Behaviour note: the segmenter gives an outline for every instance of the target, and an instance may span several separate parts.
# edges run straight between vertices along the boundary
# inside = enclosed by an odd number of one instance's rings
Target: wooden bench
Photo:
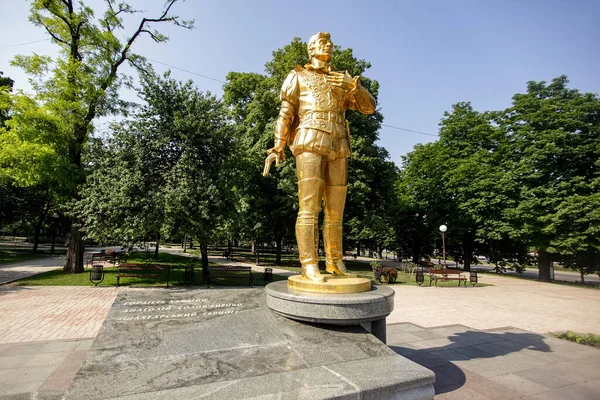
[[[117,286],[120,286],[120,278],[125,277],[143,278],[166,279],[166,287],[169,287],[169,278],[171,266],[167,265],[153,264],[143,264],[123,263],[117,266],[117,272],[116,276],[117,280]]]
[[[90,258],[87,262],[87,266],[90,267],[99,263],[110,263],[115,264],[118,260],[122,258],[123,254],[120,252],[111,251],[107,252],[92,253]]]
[[[206,282],[210,287],[210,280],[214,278],[237,278],[248,279],[249,286],[252,286],[253,278],[252,271],[251,267],[244,266],[222,265],[216,266],[209,266],[207,271]]]
[[[438,280],[443,281],[457,280],[459,288],[462,281],[466,287],[467,278],[463,276],[461,270],[451,269],[430,269],[429,272],[430,281],[430,285],[434,281],[437,288]]]

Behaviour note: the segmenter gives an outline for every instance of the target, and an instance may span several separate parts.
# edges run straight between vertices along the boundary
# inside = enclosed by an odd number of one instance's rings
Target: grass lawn
[[[135,252],[127,258],[127,263],[144,263],[161,264],[174,266],[169,275],[169,286],[204,286],[200,259],[166,253],[159,253],[159,259],[154,261],[154,253]],[[65,274],[60,270],[51,271],[35,276],[17,281],[12,284],[19,286],[93,286],[89,279],[91,268],[86,268],[83,274]],[[166,287],[166,277],[164,278],[124,277],[120,279],[120,286],[151,287]],[[235,278],[212,278],[210,286],[247,286],[247,280]],[[117,281],[116,276],[117,268],[107,265],[104,269],[105,274],[104,281],[97,286],[107,287],[116,286]],[[183,283],[184,271],[185,266],[193,266],[195,270],[195,280],[193,284]],[[262,273],[253,273],[253,286],[265,286]],[[283,280],[287,278],[273,275],[273,280]],[[148,274],[156,274],[156,271],[148,271]]]

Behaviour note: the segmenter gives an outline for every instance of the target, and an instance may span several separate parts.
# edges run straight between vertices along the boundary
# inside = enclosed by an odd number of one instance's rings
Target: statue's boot
[[[321,282],[325,280],[320,273],[318,265],[318,217],[320,210],[322,201],[324,185],[324,180],[317,178],[300,179],[298,183],[299,205],[299,211],[296,223],[296,236],[300,260],[302,267],[302,277],[316,282]]]
[[[343,214],[347,190],[347,186],[327,186],[325,189],[325,215],[323,227],[323,233],[326,256],[326,271],[335,275],[342,276],[347,274],[346,268],[343,262]]]

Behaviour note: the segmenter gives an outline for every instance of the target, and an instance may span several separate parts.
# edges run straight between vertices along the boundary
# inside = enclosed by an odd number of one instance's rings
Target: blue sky
[[[273,51],[287,44],[296,36],[306,40],[317,31],[330,31],[335,44],[352,48],[356,57],[371,61],[372,67],[365,75],[380,82],[379,106],[385,118],[384,124],[435,134],[441,117],[457,101],[471,101],[479,111],[503,109],[510,105],[512,95],[524,91],[528,80],[549,80],[562,74],[569,76],[570,86],[586,92],[600,93],[600,0],[447,1],[342,1],[298,2],[246,0],[188,1],[175,6],[174,11],[184,18],[196,20],[196,29],[189,31],[173,27],[157,26],[171,37],[170,43],[159,45],[145,39],[134,45],[134,51],[149,58],[221,80],[231,71],[262,72]],[[55,46],[48,41],[15,47],[3,47],[47,38],[43,30],[28,23],[28,3],[13,0],[2,6],[3,16],[0,28],[0,70],[17,81],[17,88],[27,89],[26,77],[8,63],[17,54],[55,54]],[[379,144],[388,150],[393,161],[400,165],[401,156],[412,150],[414,144],[432,141],[434,137],[382,127]],[[174,69],[173,76],[182,80],[192,79],[199,88],[221,96],[223,84]],[[130,1],[135,8],[147,10],[147,16],[157,16],[163,1]],[[94,0],[87,2],[99,10],[103,2]],[[135,28],[133,19],[127,22],[128,32]],[[166,70],[164,66],[156,65],[158,71]]]

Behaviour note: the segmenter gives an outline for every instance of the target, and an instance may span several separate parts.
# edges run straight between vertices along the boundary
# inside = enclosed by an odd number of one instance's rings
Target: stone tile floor
[[[426,328],[410,323],[387,325],[387,344],[396,352],[434,371],[436,375],[436,399],[600,399],[600,350],[515,328],[499,328],[479,331],[462,325],[455,325]]]

